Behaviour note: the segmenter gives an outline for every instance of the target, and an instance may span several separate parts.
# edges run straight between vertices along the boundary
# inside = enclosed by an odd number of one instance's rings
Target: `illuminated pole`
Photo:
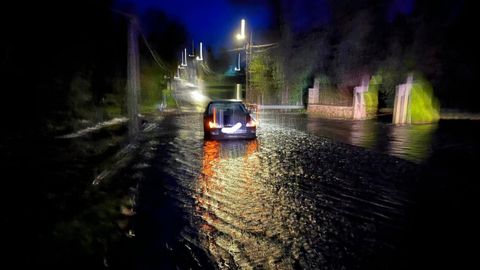
[[[245,38],[245,21],[243,18],[241,21],[241,29],[240,33],[236,35],[236,38],[239,40],[244,40]]]
[[[181,55],[181,67],[183,67],[187,66],[185,60],[184,62],[185,57],[184,59],[184,53],[182,50]]]
[[[196,60],[201,61],[203,61],[202,45],[202,42],[200,42],[199,51],[200,49],[199,56],[197,56]]]
[[[185,48],[184,50],[185,64],[184,66],[188,66],[187,61],[187,49]]]
[[[249,70],[249,61],[251,60],[252,54],[253,41],[252,36],[253,38],[253,32],[250,32],[250,40],[247,40],[246,47],[246,59],[245,69],[246,83],[245,87],[246,95],[246,101],[249,102],[251,101],[251,95],[249,87],[249,77],[250,79]]]
[[[243,18],[241,21],[241,35],[244,36],[245,36],[245,21]]]
[[[246,80],[245,84],[246,98],[247,103],[250,102],[249,85],[249,71],[248,69],[250,57],[249,56],[251,53],[252,44],[252,39],[253,33],[251,32],[250,39],[249,41],[247,37],[246,39],[245,30],[245,26],[246,24],[244,19],[242,19],[241,22],[241,29],[240,33],[235,36],[239,40],[244,40],[245,42],[245,55],[246,53],[245,62],[246,62],[245,67],[245,74]]]

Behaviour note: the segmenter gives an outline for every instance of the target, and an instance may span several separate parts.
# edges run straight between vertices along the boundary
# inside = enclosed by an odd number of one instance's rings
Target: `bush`
[[[374,76],[371,80],[369,84],[368,91],[364,95],[365,100],[367,117],[374,117],[377,113],[378,109],[378,105],[379,99],[378,100],[379,86],[379,80]]]
[[[424,78],[420,77],[414,81],[411,92],[410,101],[409,111],[412,123],[428,123],[437,122],[440,117],[440,105],[438,101],[433,94],[433,89],[430,83]]]

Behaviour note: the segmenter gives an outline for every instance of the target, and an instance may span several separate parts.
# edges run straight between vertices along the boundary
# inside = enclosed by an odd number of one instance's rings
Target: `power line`
[[[112,11],[121,15],[127,18],[132,21],[132,22],[136,27],[142,38],[152,57],[158,66],[165,71],[169,71],[170,69],[161,61],[152,48],[138,22],[138,21],[137,17],[133,14],[132,14],[115,9],[111,9]]]
[[[161,60],[159,60],[157,56],[151,47],[143,32],[138,23],[136,25],[140,34],[141,34],[142,38],[145,43],[145,44],[157,65],[165,71],[169,71],[169,70]]]

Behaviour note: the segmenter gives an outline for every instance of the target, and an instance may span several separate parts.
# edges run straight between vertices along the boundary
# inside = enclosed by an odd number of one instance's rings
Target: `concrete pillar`
[[[367,118],[366,110],[366,106],[364,94],[368,91],[368,81],[364,79],[361,86],[355,87],[353,94],[353,119],[358,120],[362,120]]]
[[[411,124],[410,107],[410,96],[413,82],[413,78],[411,75],[407,78],[407,82],[405,84],[401,84],[397,86],[396,90],[394,103],[392,123],[395,124]]]

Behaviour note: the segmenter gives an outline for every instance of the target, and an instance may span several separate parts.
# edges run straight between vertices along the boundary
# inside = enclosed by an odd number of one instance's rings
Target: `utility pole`
[[[241,21],[241,32],[236,35],[236,39],[244,41],[245,51],[246,56],[245,73],[245,89],[246,95],[245,93],[247,103],[253,102],[253,99],[250,85],[251,75],[249,71],[249,67],[253,57],[253,48],[264,48],[273,46],[277,44],[277,43],[258,45],[255,46],[253,43],[253,31],[250,31],[250,39],[245,34],[245,21],[243,18]],[[259,97],[259,93],[256,94],[257,98]],[[239,49],[240,51],[243,49]],[[237,51],[237,49],[234,50]]]
[[[249,61],[248,52],[249,48],[248,39],[245,45],[245,82],[245,90],[246,102],[249,103],[250,103],[250,99],[248,83],[249,76],[248,65],[249,67],[248,62]]]
[[[139,62],[138,39],[137,25],[136,18],[132,17],[129,19],[128,34],[128,45],[127,68],[127,110],[129,119],[128,130],[130,139],[132,139],[138,134],[139,130],[138,107],[138,100],[140,84],[139,73]]]
[[[250,103],[251,101],[251,96],[249,84],[249,62],[252,56],[253,38],[253,34],[254,33],[250,32],[250,40],[247,39],[245,51],[246,51],[245,68],[246,83],[245,84],[245,94],[247,103]]]

